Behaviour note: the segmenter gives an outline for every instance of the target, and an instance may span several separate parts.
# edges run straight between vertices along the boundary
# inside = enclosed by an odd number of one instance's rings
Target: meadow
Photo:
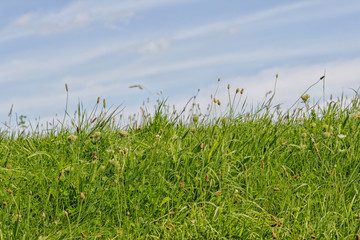
[[[76,114],[57,121],[44,131],[38,126],[27,126],[32,131],[2,131],[0,137],[0,239],[272,239],[360,239],[360,141],[360,118],[359,97],[357,93],[348,101],[344,98],[329,100],[324,104],[313,102],[309,95],[302,95],[293,107],[283,112],[272,104],[273,95],[258,106],[249,110],[242,90],[227,88],[229,99],[217,99],[215,93],[205,114],[201,112],[194,97],[181,111],[176,112],[161,99],[154,110],[144,107],[137,119],[130,119],[128,124],[120,124],[118,120],[121,114],[121,109],[107,110],[105,100],[98,99],[93,110],[88,112],[79,104]]]

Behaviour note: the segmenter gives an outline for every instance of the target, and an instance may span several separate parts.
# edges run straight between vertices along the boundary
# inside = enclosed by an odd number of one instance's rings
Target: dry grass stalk
[[[81,192],[80,195],[80,197],[83,201],[85,198],[85,197],[84,193]]]
[[[316,144],[314,144],[315,151],[318,153],[319,153],[319,150]]]
[[[209,180],[209,176],[210,175],[206,174],[205,179],[206,182],[210,181]]]

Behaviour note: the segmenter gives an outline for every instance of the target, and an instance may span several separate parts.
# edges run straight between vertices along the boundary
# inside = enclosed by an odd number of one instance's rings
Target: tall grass
[[[228,86],[228,107],[224,111],[224,103],[214,95],[207,112],[201,113],[193,98],[182,111],[174,113],[165,101],[159,101],[154,113],[144,107],[141,116],[129,126],[120,126],[114,119],[121,113],[119,109],[107,110],[105,100],[101,108],[99,99],[90,114],[79,104],[76,114],[72,116],[66,112],[66,119],[54,123],[48,131],[31,131],[26,134],[1,134],[0,161],[0,239],[237,239],[359,239],[360,229],[360,200],[359,193],[360,171],[359,126],[360,122],[359,97],[356,93],[351,102],[340,99],[323,104],[310,105],[308,98],[301,98],[295,107],[284,112],[271,104],[271,99],[248,113],[242,89],[233,90]],[[67,118],[70,125],[65,124]]]

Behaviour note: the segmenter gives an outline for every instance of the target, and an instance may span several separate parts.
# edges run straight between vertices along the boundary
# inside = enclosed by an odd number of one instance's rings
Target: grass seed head
[[[11,196],[13,193],[14,192],[10,189],[9,188],[8,192]]]
[[[307,101],[310,97],[307,93],[306,95],[302,95],[301,98],[305,104]]]
[[[329,132],[324,132],[323,135],[325,138],[330,138],[331,137],[331,133]]]
[[[67,211],[64,211],[64,213],[66,216],[67,218],[68,216],[69,215]]]
[[[342,134],[338,134],[340,135],[337,135],[340,140],[341,138],[341,140],[346,138],[346,135]]]
[[[264,161],[261,162],[261,166],[264,170],[265,164],[264,166]]]
[[[197,123],[199,119],[199,116],[198,115],[194,115],[193,118],[193,122]]]
[[[316,236],[315,235],[311,235],[309,236],[313,239],[316,239]]]
[[[82,232],[81,231],[81,236],[84,238],[86,238],[86,235]]]
[[[273,239],[277,239],[276,233],[274,231],[272,234]]]
[[[119,130],[119,134],[121,137],[125,137],[128,136],[128,132],[123,130]]]
[[[101,133],[102,132],[98,131],[93,134],[95,135],[93,135],[95,139],[96,139],[100,138],[101,134]]]
[[[243,94],[244,90],[244,88],[242,88],[240,92],[240,94]]]
[[[45,218],[46,216],[45,212],[43,212],[41,216],[43,217],[41,218]]]
[[[276,191],[280,191],[281,190],[277,187],[276,187],[272,190]]]
[[[221,194],[221,190],[218,190],[215,194],[215,196],[219,196]]]
[[[68,92],[68,86],[66,82],[65,85],[66,92]]]
[[[103,99],[103,108],[106,108],[106,101],[107,100]]]
[[[206,174],[205,179],[206,182],[210,181],[209,180],[209,176],[210,175]]]
[[[80,195],[80,197],[83,201],[85,198],[85,197],[84,193],[81,192]]]
[[[3,203],[4,206],[7,206],[8,203],[5,201]]]
[[[181,188],[184,188],[185,187],[185,183],[183,182],[181,182],[180,185]]]
[[[75,135],[69,135],[71,136],[67,136],[69,137],[67,138],[71,145],[72,144],[76,142],[74,141],[76,141],[78,137]]]
[[[238,87],[236,90],[236,94],[240,92],[240,89]]]
[[[219,99],[218,100],[217,98],[217,103],[220,107],[221,103]]]

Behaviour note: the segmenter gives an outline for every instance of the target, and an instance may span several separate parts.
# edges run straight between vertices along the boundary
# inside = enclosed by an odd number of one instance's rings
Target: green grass
[[[82,239],[83,235],[89,239],[273,239],[275,234],[279,239],[356,239],[360,233],[360,173],[360,125],[359,99],[356,95],[351,103],[346,105],[346,100],[332,101],[324,108],[317,104],[310,106],[307,99],[289,112],[282,113],[269,105],[271,100],[247,115],[243,107],[240,114],[235,114],[234,106],[239,105],[241,95],[238,91],[232,98],[229,93],[230,109],[224,110],[212,102],[207,114],[201,114],[194,104],[182,112],[173,114],[164,101],[160,101],[155,112],[149,116],[146,110],[137,124],[133,122],[125,128],[113,121],[119,111],[96,111],[97,106],[89,114],[79,106],[76,116],[70,118],[71,127],[65,127],[63,120],[43,133],[38,127],[27,133],[2,132],[0,150],[0,239]]]

